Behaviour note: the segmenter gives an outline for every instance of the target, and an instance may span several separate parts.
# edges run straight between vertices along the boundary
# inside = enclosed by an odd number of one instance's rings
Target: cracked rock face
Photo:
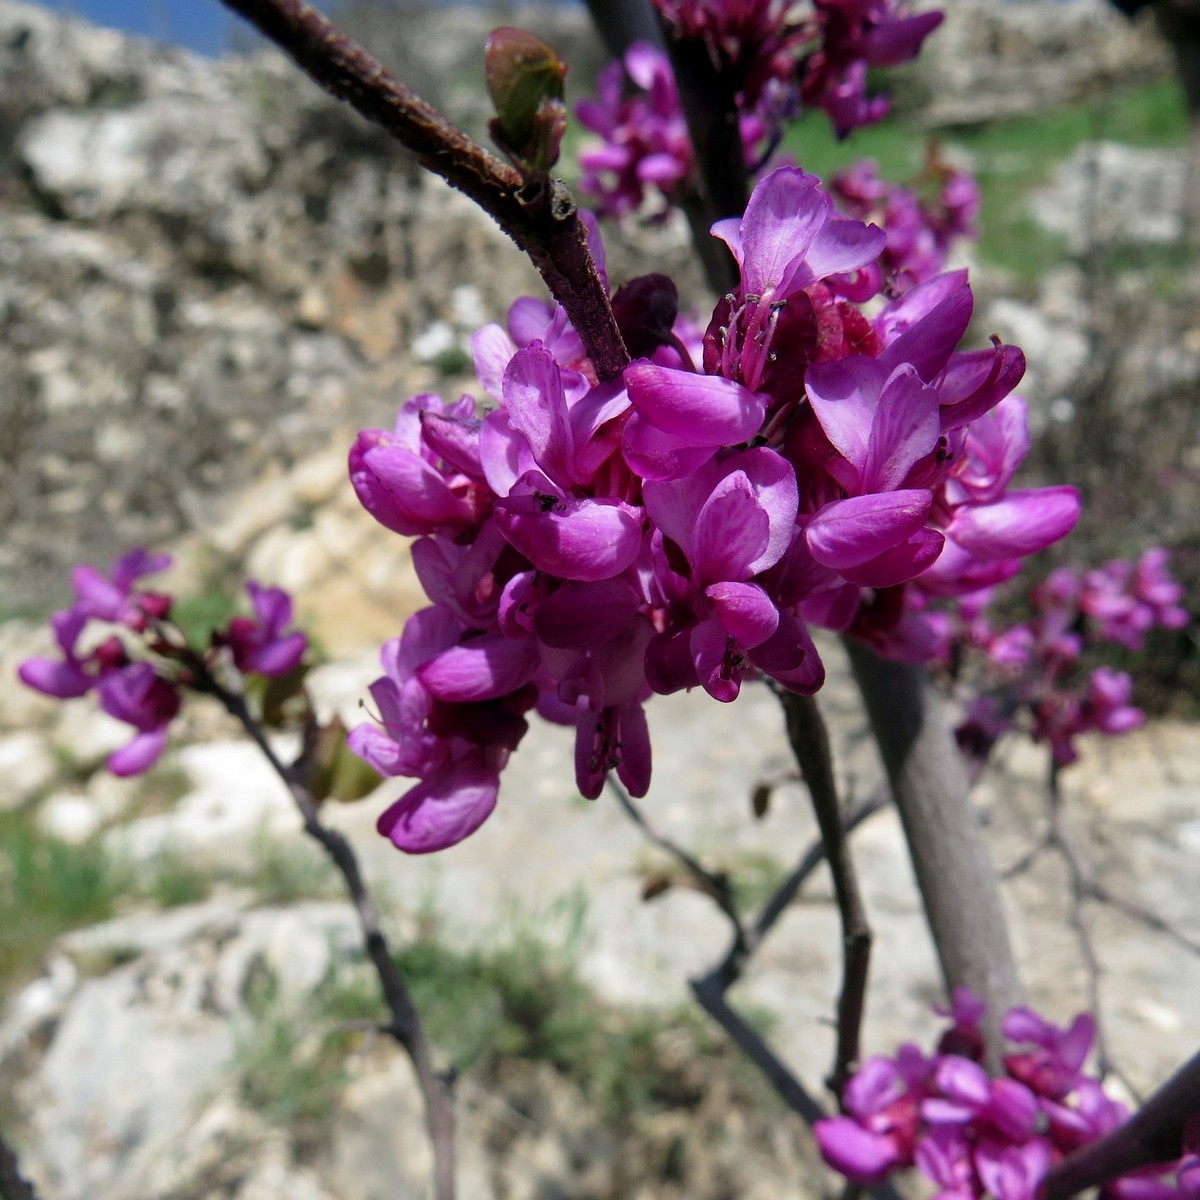
[[[213,63],[154,47],[7,0],[0,4],[0,132],[0,228],[0,464],[0,519],[11,532],[0,551],[0,611],[41,611],[62,600],[67,568],[76,560],[106,562],[130,544],[163,544],[212,521],[222,502],[268,469],[284,471],[337,437],[347,447],[359,425],[389,424],[401,399],[436,379],[415,370],[408,343],[437,319],[457,325],[451,282],[476,269],[487,282],[476,306],[494,315],[532,281],[515,252],[481,214],[438,182],[427,182],[385,136],[326,99],[277,56]]]

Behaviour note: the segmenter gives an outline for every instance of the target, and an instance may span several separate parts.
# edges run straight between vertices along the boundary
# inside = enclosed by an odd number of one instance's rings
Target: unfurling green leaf
[[[515,165],[526,174],[545,175],[557,160],[566,122],[566,111],[563,102],[563,81],[568,68],[551,47],[529,32],[511,27],[503,27],[493,31],[487,42],[485,52],[487,86],[497,113],[489,128],[493,138]]]
[[[318,735],[306,783],[308,790],[317,804],[329,799],[344,802],[351,802],[365,797],[377,788],[381,781],[381,776],[363,760],[352,752],[346,742],[346,729],[339,718],[335,718],[330,724],[321,729]]]

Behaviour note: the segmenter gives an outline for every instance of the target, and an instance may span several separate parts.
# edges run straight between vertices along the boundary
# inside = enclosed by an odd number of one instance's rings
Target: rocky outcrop
[[[999,118],[1036,114],[1170,74],[1172,67],[1169,51],[1149,19],[1130,23],[1106,0],[955,0],[937,5],[946,13],[942,27],[926,43],[918,60],[908,69],[898,99],[925,124],[934,127],[972,124]]]
[[[449,368],[463,368],[465,329],[498,312],[531,280],[521,258],[479,212],[441,184],[425,180],[394,144],[328,100],[273,54],[215,64],[81,25],[22,3],[0,3],[0,117],[12,135],[0,156],[0,375],[6,380],[0,399],[0,519],[11,532],[0,552],[0,609],[41,608],[61,595],[66,565],[81,559],[105,561],[129,543],[162,543],[211,520],[213,509],[269,467],[284,470],[355,425],[389,423],[398,400],[438,381],[439,371],[416,363],[409,344],[437,320],[451,333],[434,351]]]

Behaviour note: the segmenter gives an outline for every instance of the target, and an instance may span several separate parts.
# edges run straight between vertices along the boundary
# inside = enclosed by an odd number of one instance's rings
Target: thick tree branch
[[[551,186],[531,185],[521,174],[486,151],[405,85],[392,77],[383,66],[302,0],[222,0],[288,54],[317,83],[383,129],[414,154],[420,163],[478,203],[529,257],[555,298],[563,305],[582,340],[600,380],[618,378],[629,360],[602,282],[591,255],[573,198],[562,183],[551,180]]]
[[[696,179],[680,201],[691,230],[693,244],[702,263],[709,285],[718,296],[734,289],[738,282],[738,268],[726,245],[708,233],[714,221],[729,217],[742,217],[750,195],[736,101],[727,74],[717,69],[703,40],[677,38],[669,27],[664,25],[664,35],[694,153]]]
[[[1185,1126],[1200,1113],[1200,1053],[1197,1053],[1160,1087],[1127,1122],[1100,1139],[1079,1149],[1052,1168],[1042,1186],[1041,1200],[1065,1200],[1083,1190],[1101,1185],[1137,1168],[1157,1163],[1168,1164],[1182,1155]]]
[[[925,669],[883,660],[861,644],[847,638],[846,645],[902,821],[913,865],[947,990],[966,985],[988,1004],[984,1032],[993,1066],[998,1064],[1004,1046],[1000,1023],[1008,1009],[1021,1002],[1021,990],[996,876],[978,822],[968,803],[968,771],[951,735],[941,701]]]

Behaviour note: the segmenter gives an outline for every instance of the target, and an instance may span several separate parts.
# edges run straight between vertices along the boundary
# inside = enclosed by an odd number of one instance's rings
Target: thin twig
[[[1195,955],[1200,956],[1200,943],[1179,930],[1163,918],[1143,906],[1114,894],[1103,884],[1091,879],[1085,883],[1085,895],[1098,903],[1105,904],[1135,922],[1174,941],[1177,945]]]
[[[824,841],[819,838],[808,847],[792,872],[769,899],[750,930],[746,930],[732,905],[721,908],[735,930],[727,955],[703,976],[689,981],[696,1000],[764,1076],[784,1102],[810,1126],[828,1114],[755,1029],[728,1003],[727,992],[740,978],[751,956],[825,857]],[[651,841],[671,855],[704,885],[704,890],[716,900],[727,885],[671,839],[657,832],[619,785],[612,787],[625,812]],[[844,835],[886,805],[890,796],[883,787],[864,802],[838,818]],[[868,1189],[876,1200],[903,1200],[894,1187],[886,1181]]]
[[[817,838],[803,853],[795,868],[767,901],[751,929],[747,930],[734,911],[721,906],[734,929],[731,946],[721,961],[702,977],[689,981],[695,998],[763,1074],[785,1102],[810,1125],[827,1114],[757,1032],[731,1007],[726,998],[727,991],[739,980],[751,956],[795,898],[799,890],[824,859],[824,842]],[[674,841],[657,832],[619,785],[612,787],[626,814],[652,842],[667,852],[704,885],[705,892],[717,899],[721,886],[728,887]],[[865,801],[839,818],[845,835],[886,805],[890,794],[882,788]],[[897,1193],[886,1183],[873,1190],[877,1200],[899,1200]]]
[[[0,1131],[0,1200],[38,1200],[37,1193],[32,1184],[22,1176],[16,1154]]]
[[[695,880],[703,891],[712,897],[735,930],[735,942],[745,945],[745,930],[728,879],[724,874],[708,870],[687,850],[655,829],[621,783],[610,772],[606,782],[622,809],[649,840],[678,861]]]
[[[1083,1190],[1099,1186],[1140,1167],[1158,1163],[1169,1163],[1181,1157],[1185,1127],[1200,1111],[1200,1053],[1197,1053],[1147,1099],[1140,1109],[1123,1124],[1103,1137],[1077,1150],[1052,1168],[1041,1187],[1041,1200],[1065,1200]]]
[[[1049,834],[1045,834],[1036,842],[1025,851],[1009,866],[999,871],[999,878],[1004,882],[1009,882],[1023,874],[1033,866],[1044,853],[1053,847],[1053,839]]]
[[[825,857],[823,840],[818,839],[811,844],[791,874],[771,897],[754,923],[747,936],[748,952],[753,953],[786,909],[791,905],[804,882]],[[887,806],[891,799],[890,792],[882,785],[868,798],[842,814],[840,820],[843,839],[864,821]]]
[[[724,990],[711,974],[701,979],[691,981],[691,988],[699,1004],[729,1035],[735,1043],[759,1070],[788,1106],[811,1126],[827,1115],[820,1104],[769,1047],[765,1041],[728,1003]],[[877,1200],[903,1200],[901,1194],[886,1180],[865,1189]]]
[[[781,691],[779,696],[785,712],[788,741],[809,789],[830,870],[842,928],[843,954],[843,978],[837,1008],[837,1044],[830,1086],[840,1101],[844,1085],[858,1062],[872,937],[848,845],[843,830],[827,730],[814,698]]]
[[[226,5],[252,23],[327,92],[346,102],[412,152],[422,165],[474,200],[528,256],[573,323],[601,380],[618,378],[629,360],[602,282],[591,255],[573,197],[560,181],[535,185],[472,140],[303,0],[222,0]]]
[[[735,1043],[759,1070],[788,1106],[802,1117],[810,1126],[827,1115],[820,1104],[771,1050],[764,1040],[728,1003],[724,988],[711,972],[702,978],[690,981],[690,987],[699,1004],[729,1035]]]
[[[431,1049],[412,999],[394,961],[354,851],[345,836],[321,822],[318,805],[294,769],[283,764],[247,706],[244,697],[224,687],[200,660],[192,664],[198,689],[213,695],[240,724],[288,789],[303,819],[305,832],[322,846],[343,878],[360,922],[366,953],[375,970],[391,1018],[385,1030],[403,1047],[413,1064],[425,1102],[427,1122],[434,1154],[434,1183],[436,1200],[455,1200],[454,1111],[450,1080],[436,1072]]]
[[[1100,981],[1103,971],[1085,910],[1087,900],[1109,906],[1152,931],[1162,934],[1193,953],[1200,953],[1200,946],[1159,916],[1137,904],[1118,897],[1096,879],[1094,867],[1083,855],[1064,817],[1064,804],[1059,781],[1061,771],[1051,759],[1047,787],[1048,826],[1045,835],[1005,873],[1007,877],[1027,867],[1044,851],[1055,851],[1067,870],[1070,899],[1070,918],[1082,956],[1087,980],[1088,1008],[1095,1016],[1098,1065],[1101,1075],[1115,1074],[1136,1098],[1138,1092],[1113,1060],[1101,1015],[1101,996]]]

